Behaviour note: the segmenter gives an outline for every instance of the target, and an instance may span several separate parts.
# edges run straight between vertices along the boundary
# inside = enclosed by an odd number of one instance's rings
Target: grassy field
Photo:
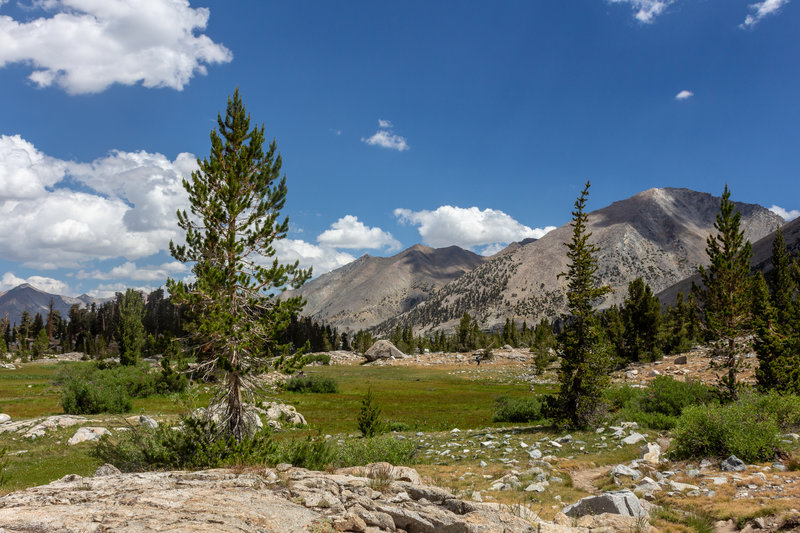
[[[468,379],[450,367],[409,368],[405,367],[317,366],[307,368],[306,373],[334,378],[340,387],[337,394],[305,394],[284,392],[272,395],[272,399],[294,405],[308,420],[310,428],[300,433],[353,434],[358,432],[356,421],[363,397],[371,387],[376,402],[382,410],[384,420],[405,423],[414,431],[436,432],[458,428],[463,430],[488,426],[503,427],[490,421],[495,397],[502,395],[523,396],[531,394],[528,385],[508,379],[498,379],[502,372],[488,372],[485,379]],[[0,447],[6,447],[11,454],[6,472],[9,479],[3,489],[7,491],[47,483],[68,474],[91,475],[99,462],[89,455],[94,444],[67,446],[66,441],[76,432],[76,426],[54,431],[39,439],[25,439],[17,434],[0,434]],[[64,414],[59,402],[60,390],[56,380],[62,365],[87,363],[38,364],[26,364],[16,370],[0,369],[0,412],[9,414],[13,420]],[[145,413],[159,417],[182,414],[187,411],[190,405],[204,405],[208,400],[208,386],[198,386],[183,396],[158,396],[133,400],[133,411],[124,415],[88,415],[92,425],[112,429],[127,425],[125,418]]]

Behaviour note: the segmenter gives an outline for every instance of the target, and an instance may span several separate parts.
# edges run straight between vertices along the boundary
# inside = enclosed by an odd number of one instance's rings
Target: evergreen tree
[[[756,332],[755,349],[760,365],[756,371],[757,386],[761,391],[776,390],[783,393],[800,394],[800,302],[798,302],[798,283],[791,270],[798,264],[793,265],[780,229],[777,231],[772,250],[772,261],[774,268],[770,275],[772,293],[770,297],[764,278],[758,274],[754,285],[753,304],[754,325]]]
[[[602,328],[594,312],[594,305],[599,298],[611,291],[610,287],[599,285],[596,279],[597,262],[595,256],[598,248],[588,242],[591,235],[587,230],[588,215],[584,212],[590,185],[588,181],[576,202],[572,223],[572,241],[566,244],[568,261],[567,272],[559,274],[568,280],[567,296],[569,313],[558,343],[562,366],[559,371],[560,390],[559,395],[548,399],[548,412],[557,422],[573,427],[586,427],[598,416],[602,402],[602,394],[608,383],[608,374],[612,357],[612,350],[603,333]]]
[[[33,343],[32,348],[32,354],[33,358],[38,358],[42,357],[46,353],[49,348],[49,342],[46,330],[44,329],[40,329]]]
[[[125,293],[117,293],[116,304],[118,310],[119,320],[116,332],[116,339],[119,346],[120,363],[124,365],[135,365],[141,357],[145,339],[144,327],[142,321],[144,317],[144,302],[141,294],[136,290],[128,288]],[[102,335],[98,338],[103,339]]]
[[[727,373],[722,376],[718,385],[719,396],[726,401],[735,401],[738,397],[739,354],[744,350],[739,338],[749,330],[751,317],[750,269],[751,243],[744,240],[744,233],[740,226],[741,216],[730,199],[730,192],[726,184],[720,203],[720,211],[714,224],[717,234],[708,237],[706,251],[710,261],[709,267],[699,266],[702,287],[695,284],[692,289],[703,310],[705,326],[718,351],[726,357],[725,365]]]
[[[629,361],[653,361],[660,357],[659,334],[661,322],[661,304],[648,285],[640,277],[630,283],[622,312],[622,317],[624,324],[624,342],[623,357]]]
[[[670,354],[686,352],[700,339],[700,329],[693,295],[691,293],[685,300],[683,293],[678,292],[675,305],[668,308],[663,324],[663,351]]]
[[[282,265],[275,256],[274,242],[285,238],[289,227],[288,218],[278,221],[285,203],[287,191],[285,176],[280,176],[282,162],[274,140],[264,152],[264,127],[250,129],[250,120],[237,89],[228,101],[225,117],[218,115],[218,130],[211,132],[211,150],[208,158],[198,162],[200,168],[183,184],[189,196],[191,214],[178,211],[178,226],[186,232],[186,245],[170,244],[171,253],[178,261],[194,263],[192,269],[196,282],[189,284],[169,279],[167,285],[173,302],[188,308],[189,320],[184,326],[206,372],[223,374],[224,386],[211,403],[224,405],[225,415],[220,429],[240,442],[249,431],[245,424],[243,397],[256,393],[249,374],[262,370],[267,362],[264,356],[281,354],[286,347],[277,345],[277,338],[303,306],[302,297],[274,298],[273,293],[290,287],[298,288],[311,276],[310,270],[301,270],[297,262],[292,265]],[[274,258],[270,264],[263,258]]]

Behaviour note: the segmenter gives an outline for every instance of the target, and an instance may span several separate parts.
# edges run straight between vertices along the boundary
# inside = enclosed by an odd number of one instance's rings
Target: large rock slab
[[[364,354],[367,360],[371,362],[380,359],[384,359],[393,358],[398,359],[405,358],[407,354],[405,354],[397,348],[388,340],[379,340],[372,345]]]
[[[68,531],[163,532],[167,531],[198,532],[275,532],[328,531],[333,525],[353,531],[396,531],[399,527],[409,532],[428,533],[462,532],[467,533],[518,533],[587,531],[541,521],[532,513],[526,513],[527,520],[498,504],[462,501],[443,489],[403,481],[381,480],[342,474],[328,474],[286,466],[279,471],[270,469],[249,473],[238,473],[228,470],[211,470],[195,472],[158,472],[118,474],[111,469],[90,479],[71,474],[50,484],[8,494],[0,499],[0,523],[6,531]],[[409,473],[398,471],[404,477]]]
[[[573,504],[566,506],[562,511],[567,517],[581,517],[585,515],[598,515],[604,513],[616,514],[631,517],[647,516],[647,512],[642,506],[637,496],[629,490],[607,492],[597,496],[592,496],[584,498]]]

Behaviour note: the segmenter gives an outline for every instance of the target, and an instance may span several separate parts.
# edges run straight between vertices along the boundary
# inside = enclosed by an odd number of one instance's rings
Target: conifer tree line
[[[147,295],[133,289],[127,289],[125,293],[117,293],[115,298],[103,303],[83,306],[76,304],[71,307],[66,317],[53,308],[52,302],[46,316],[36,312],[33,316],[27,311],[23,311],[18,324],[10,322],[7,316],[0,318],[0,353],[11,352],[26,357],[37,358],[49,353],[82,352],[92,357],[102,357],[124,353],[135,354],[135,359],[163,353],[174,338],[182,334],[182,310],[165,297],[163,289],[158,289]]]

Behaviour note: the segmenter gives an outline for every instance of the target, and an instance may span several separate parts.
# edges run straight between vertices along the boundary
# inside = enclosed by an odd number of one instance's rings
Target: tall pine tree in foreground
[[[291,316],[300,312],[304,301],[299,297],[278,300],[275,294],[289,287],[297,288],[310,277],[310,270],[300,269],[297,262],[292,265],[282,265],[275,257],[274,241],[287,237],[288,219],[278,220],[287,195],[285,176],[280,177],[281,161],[274,140],[264,152],[264,127],[250,129],[250,120],[237,89],[228,101],[225,117],[218,115],[218,130],[211,132],[211,151],[208,158],[198,162],[200,168],[183,185],[188,193],[191,213],[178,211],[178,225],[185,233],[185,245],[170,244],[171,253],[178,261],[193,263],[192,271],[196,279],[192,284],[168,279],[167,285],[173,302],[186,307],[189,318],[185,328],[205,372],[221,374],[222,387],[212,401],[208,413],[218,410],[224,412],[219,428],[221,434],[241,441],[250,429],[245,417],[243,401],[254,401],[256,390],[251,376],[265,368],[267,356],[283,350],[276,343],[277,336],[289,323]]]
[[[125,293],[117,293],[116,305],[119,318],[115,335],[117,341],[119,345],[120,357],[120,363],[124,365],[135,365],[141,358],[145,340],[145,333],[143,323],[145,311],[145,305],[142,295],[134,289],[128,288]]]
[[[568,280],[567,294],[569,314],[566,318],[564,328],[558,340],[558,349],[561,359],[561,367],[559,372],[560,390],[558,396],[548,398],[548,415],[558,423],[573,427],[586,427],[598,416],[602,401],[602,394],[609,381],[608,373],[612,363],[613,348],[606,340],[602,326],[594,311],[594,305],[599,298],[611,291],[610,287],[599,285],[595,275],[597,269],[596,246],[588,242],[591,235],[587,230],[588,215],[584,212],[590,185],[588,181],[574,205],[572,226],[573,232],[572,241],[566,244],[568,261],[567,272],[559,274]]]
[[[749,331],[751,319],[751,292],[750,273],[751,243],[744,240],[744,232],[740,228],[740,215],[730,198],[730,192],[726,184],[720,203],[720,211],[714,224],[717,234],[708,237],[706,251],[710,261],[708,268],[698,267],[703,286],[693,285],[692,290],[703,310],[704,324],[718,352],[725,356],[725,373],[720,379],[717,390],[724,401],[732,401],[738,398],[739,355],[745,350],[740,338]]]

